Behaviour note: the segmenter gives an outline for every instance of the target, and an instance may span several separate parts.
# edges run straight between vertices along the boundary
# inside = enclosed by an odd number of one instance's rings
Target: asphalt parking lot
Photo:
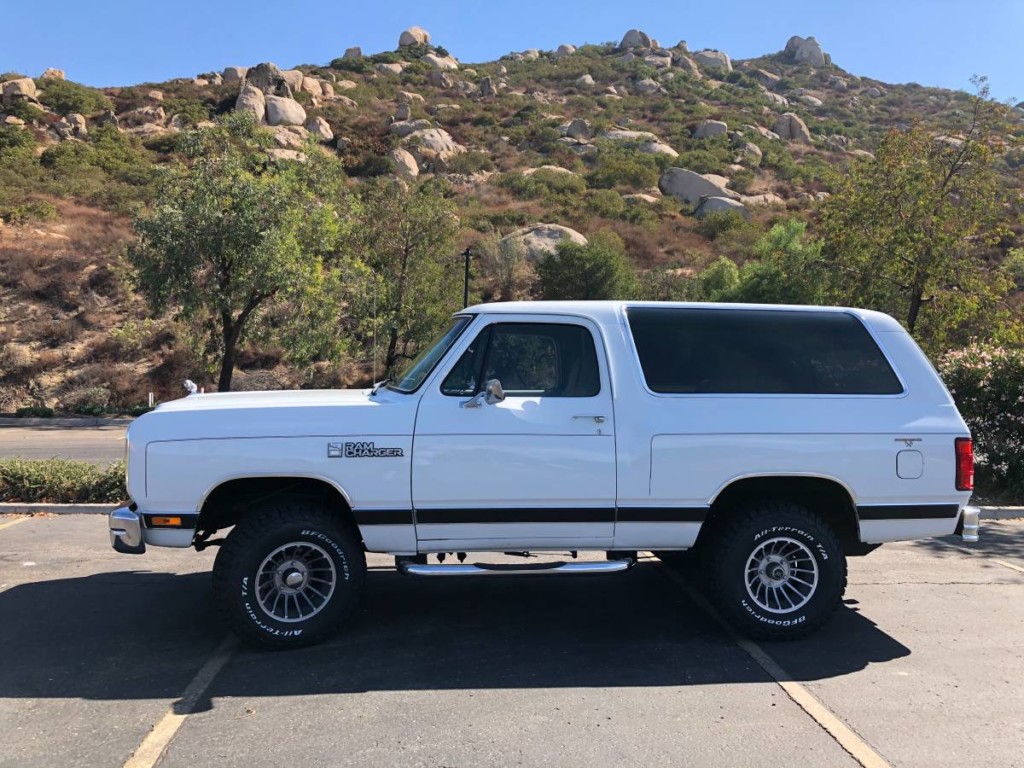
[[[738,643],[701,604],[685,575],[651,557],[621,576],[420,580],[395,574],[390,559],[373,555],[365,600],[351,629],[323,646],[287,653],[259,653],[235,645],[226,635],[212,607],[208,580],[214,552],[155,550],[135,558],[110,551],[102,515],[0,518],[0,766],[174,766],[393,765],[412,766],[737,765],[794,766],[1024,766],[1024,521],[987,521],[977,546],[953,540],[887,545],[868,557],[852,560],[846,604],[823,632],[797,643]]]

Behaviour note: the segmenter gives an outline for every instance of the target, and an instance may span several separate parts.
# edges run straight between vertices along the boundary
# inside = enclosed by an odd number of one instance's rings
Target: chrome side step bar
[[[540,564],[454,564],[450,565],[417,563],[399,558],[395,563],[400,573],[408,575],[436,577],[441,576],[522,575],[583,574],[610,573],[626,571],[635,564],[635,560],[627,559],[604,561],[589,561],[564,563],[556,562]]]

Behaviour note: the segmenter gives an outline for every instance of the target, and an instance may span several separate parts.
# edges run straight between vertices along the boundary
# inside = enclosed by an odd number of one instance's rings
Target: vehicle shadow
[[[964,542],[959,536],[951,536],[938,539],[925,539],[913,542],[913,546],[937,553],[947,553],[951,551],[947,545],[951,544],[989,557],[1004,558],[1022,558],[1024,554],[1024,521],[999,521],[981,520],[980,541],[973,543]]]
[[[767,675],[697,605],[664,576],[662,563],[642,563],[625,576],[585,576],[570,578],[507,578],[419,580],[387,570],[369,574],[366,596],[350,628],[322,645],[281,654],[240,649],[212,684],[207,697],[304,695],[389,690],[682,686],[768,681]],[[120,572],[18,585],[0,594],[0,646],[15,664],[0,665],[0,698],[81,698],[86,700],[176,698],[223,638],[224,630],[211,601],[208,573],[177,575],[142,572]],[[811,638],[787,646],[782,663],[796,679],[815,680],[840,676],[911,653],[854,609],[844,606],[828,626]]]

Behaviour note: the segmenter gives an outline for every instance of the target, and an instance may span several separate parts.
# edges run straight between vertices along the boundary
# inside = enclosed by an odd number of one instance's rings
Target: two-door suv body
[[[147,545],[179,547],[221,545],[214,568],[214,592],[231,626],[246,640],[273,648],[313,643],[340,624],[363,590],[366,552],[391,553],[404,573],[424,575],[510,574],[466,552],[607,551],[607,561],[579,560],[510,572],[570,573],[624,570],[638,550],[697,550],[720,611],[742,629],[757,636],[796,637],[822,624],[840,602],[846,583],[846,556],[865,554],[882,542],[954,534],[977,537],[978,511],[967,506],[974,474],[969,432],[936,372],[906,331],[887,314],[842,308],[624,302],[529,302],[476,305],[456,314],[447,330],[396,378],[371,390],[196,394],[163,405],[135,421],[128,432],[128,490],[133,503],[110,514],[111,541],[118,551],[141,553]],[[443,564],[447,552],[460,562]]]

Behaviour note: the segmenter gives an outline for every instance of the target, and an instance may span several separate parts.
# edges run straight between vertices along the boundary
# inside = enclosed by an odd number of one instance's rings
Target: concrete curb
[[[0,514],[30,514],[47,512],[57,514],[101,514],[109,512],[118,506],[117,504],[58,504],[36,503],[0,503]],[[1019,519],[1024,518],[1024,507],[981,507],[981,519],[998,520]]]
[[[127,426],[135,419],[131,417],[85,417],[81,418],[71,417],[35,418],[0,417],[0,427],[37,427],[82,428],[104,426]]]
[[[0,515],[7,514],[31,514],[42,513],[65,514],[105,514],[119,506],[115,504],[57,504],[35,503],[0,503]]]

